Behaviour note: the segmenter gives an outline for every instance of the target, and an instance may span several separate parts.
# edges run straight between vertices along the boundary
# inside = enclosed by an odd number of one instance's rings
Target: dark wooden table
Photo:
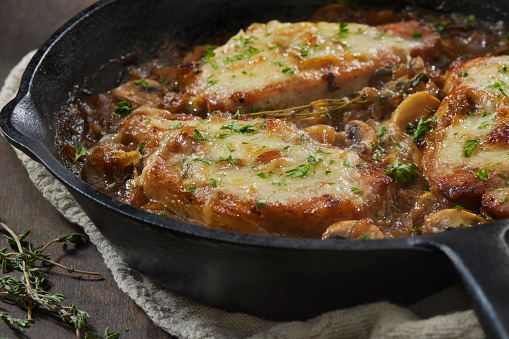
[[[96,247],[89,242],[78,246],[57,244],[48,251],[51,257],[66,265],[73,265],[77,269],[98,272],[105,278],[101,280],[81,275],[72,276],[55,268],[51,269],[49,279],[52,293],[61,293],[67,297],[66,303],[72,303],[90,314],[90,329],[97,336],[103,336],[106,327],[121,333],[121,338],[171,338],[164,331],[157,327],[136,304],[119,289]],[[34,245],[40,247],[60,235],[72,233],[83,233],[82,229],[63,218],[32,184],[24,168],[5,139],[0,135],[0,220],[20,234],[26,227],[33,231],[28,238]],[[91,0],[0,0],[0,82],[2,86],[11,68],[28,52],[39,47],[55,30],[78,12],[95,2]],[[60,321],[36,312],[34,326],[23,333],[10,330],[4,323],[0,321],[0,338],[72,338],[75,332],[71,327],[63,326]],[[0,312],[8,312],[15,316],[24,317],[25,313],[17,307],[0,302]],[[0,248],[5,247],[2,243]]]

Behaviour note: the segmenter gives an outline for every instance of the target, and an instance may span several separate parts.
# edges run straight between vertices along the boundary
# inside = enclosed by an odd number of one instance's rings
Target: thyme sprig
[[[8,327],[22,331],[34,324],[33,313],[37,306],[60,318],[63,322],[74,326],[77,338],[82,338],[81,334],[86,328],[90,315],[85,311],[78,309],[74,304],[66,305],[61,304],[67,298],[61,294],[52,294],[44,289],[46,280],[39,268],[32,266],[36,262],[43,262],[63,269],[70,273],[79,273],[89,275],[102,276],[98,273],[77,270],[72,266],[68,267],[51,260],[49,254],[44,253],[52,244],[65,242],[76,243],[82,240],[85,235],[75,233],[58,237],[39,249],[33,249],[30,243],[23,247],[22,242],[32,231],[26,230],[18,235],[4,223],[0,221],[0,225],[9,235],[2,235],[13,251],[9,251],[7,247],[0,249],[0,258],[2,273],[0,280],[0,300],[7,302],[15,302],[28,311],[25,319],[12,318],[7,312],[0,312],[0,318]],[[119,333],[106,329],[105,336],[109,339],[119,338]],[[95,338],[91,333],[87,331],[84,338]],[[21,275],[5,274],[18,271]]]

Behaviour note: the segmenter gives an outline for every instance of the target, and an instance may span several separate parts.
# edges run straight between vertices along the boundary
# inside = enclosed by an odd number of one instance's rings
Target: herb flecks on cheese
[[[358,217],[371,217],[378,211],[383,212],[389,202],[391,180],[382,170],[366,165],[356,153],[318,142],[310,138],[303,139],[304,131],[277,119],[259,119],[245,121],[215,116],[205,120],[190,120],[181,122],[154,117],[146,124],[146,117],[139,118],[134,115],[130,119],[138,121],[139,135],[145,137],[152,131],[158,131],[158,147],[146,148],[146,161],[142,173],[134,180],[147,197],[164,205],[178,215],[185,210],[187,214],[182,216],[203,224],[224,227],[248,222],[259,227],[283,227],[288,235],[308,218],[313,218],[315,226],[310,232],[318,234],[334,221]],[[210,211],[219,205],[230,210],[249,207],[246,216],[238,216]],[[286,227],[273,223],[273,216],[264,216],[265,212],[287,218]],[[263,209],[257,207],[263,202]],[[350,166],[342,166],[346,161]],[[223,135],[220,139],[215,135]]]
[[[449,92],[435,115],[437,121],[434,128],[424,137],[425,145],[422,160],[422,166],[432,185],[441,190],[445,196],[454,201],[461,201],[467,198],[479,204],[483,194],[489,190],[508,186],[505,178],[509,173],[508,153],[509,149],[509,92],[509,75],[503,68],[509,61],[508,55],[498,57],[486,57],[455,63],[449,71],[445,88]]]
[[[348,95],[368,85],[369,79],[375,70],[384,65],[406,63],[411,59],[411,54],[418,53],[433,45],[438,36],[435,32],[429,33],[429,28],[423,28],[415,22],[393,24],[387,29],[352,23],[301,22],[297,23],[282,23],[278,21],[272,21],[266,24],[253,24],[233,37],[224,45],[208,51],[199,65],[199,72],[191,72],[182,75],[183,83],[189,96],[205,100],[208,111],[217,110],[233,112],[240,106],[246,112],[262,109],[268,106],[277,109],[305,104],[314,100]],[[413,39],[412,32],[418,28],[422,30],[422,39]],[[398,36],[390,31],[392,27],[400,35],[401,31],[409,31],[408,36]],[[284,88],[284,94],[278,91]]]

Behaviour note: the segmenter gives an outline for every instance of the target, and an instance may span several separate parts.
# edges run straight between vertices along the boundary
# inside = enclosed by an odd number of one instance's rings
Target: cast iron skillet
[[[9,142],[45,166],[71,193],[101,231],[117,248],[119,253],[128,263],[160,284],[203,303],[231,311],[240,311],[272,319],[302,319],[329,310],[382,299],[403,304],[409,304],[452,283],[459,275],[489,338],[509,338],[509,254],[507,242],[508,221],[499,221],[487,225],[436,235],[402,239],[374,240],[317,240],[265,237],[234,233],[202,227],[160,217],[119,202],[93,188],[73,175],[59,162],[55,142],[56,122],[75,85],[84,85],[94,94],[116,87],[123,73],[122,56],[132,52],[137,45],[145,52],[169,36],[189,42],[216,31],[217,27],[239,29],[254,21],[264,22],[276,18],[283,20],[305,20],[315,8],[330,2],[326,0],[219,0],[171,1],[105,0],[80,13],[51,37],[34,56],[23,76],[18,95],[1,111],[0,127]],[[425,0],[419,6],[474,15],[478,18],[494,20],[508,18],[509,3],[496,0],[449,1],[444,3]],[[387,5],[382,1],[374,0],[360,5]],[[403,6],[391,0],[390,6]]]

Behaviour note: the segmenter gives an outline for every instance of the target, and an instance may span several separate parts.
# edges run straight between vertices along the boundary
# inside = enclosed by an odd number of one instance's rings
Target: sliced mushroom
[[[342,221],[334,224],[328,227],[322,236],[322,240],[331,239],[380,239],[385,238],[384,234],[380,230],[373,222],[371,219],[367,218],[367,219],[356,220]]]
[[[104,189],[107,184],[108,183],[118,182],[118,178],[123,178],[127,176],[126,173],[130,173],[136,165],[140,164],[141,156],[140,151],[136,150],[128,151],[121,150],[116,143],[104,142],[90,149],[85,157],[85,164],[82,170],[82,177],[88,182],[98,189]]]
[[[440,100],[426,92],[418,92],[409,96],[400,104],[391,117],[389,125],[389,132],[395,141],[400,142],[408,141],[410,136],[407,132],[407,129],[410,124],[417,125],[420,119],[426,120],[432,116],[440,104]]]
[[[336,134],[335,129],[331,126],[324,124],[315,124],[317,125],[312,125],[305,128],[304,129],[309,135],[311,138],[317,141],[324,143],[334,144],[335,140],[335,136]]]
[[[411,211],[411,216],[414,223],[424,216],[432,212],[435,205],[439,203],[438,199],[430,192],[425,192],[413,197],[415,200],[414,205]]]
[[[509,188],[505,187],[506,188],[501,188],[487,191],[483,194],[481,202],[482,207],[483,211],[493,218],[497,219],[508,218],[509,216]]]
[[[359,120],[353,120],[348,123],[345,127],[345,131],[340,133],[336,137],[336,145],[341,146],[345,148],[353,150],[362,154],[366,156],[371,156],[374,150],[378,145],[378,139],[374,130],[368,125],[364,122]]]
[[[140,79],[136,80],[130,81],[111,91],[111,94],[115,97],[117,101],[128,101],[134,109],[143,105],[150,104],[157,104],[162,100],[167,90],[157,81],[150,79]]]
[[[449,230],[457,229],[474,226],[483,223],[487,222],[487,220],[477,215],[467,211],[456,209],[444,209],[429,215],[425,220],[421,230],[421,234],[431,234],[438,233]]]

